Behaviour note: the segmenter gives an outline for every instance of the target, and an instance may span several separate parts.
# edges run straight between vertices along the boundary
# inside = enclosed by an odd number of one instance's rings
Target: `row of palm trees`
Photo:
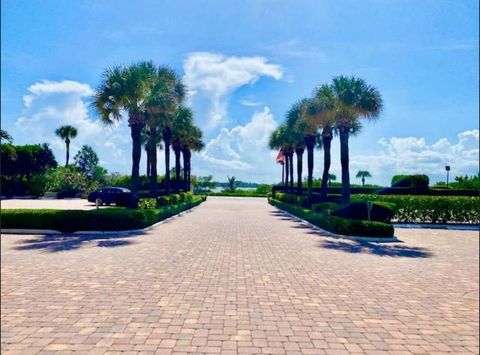
[[[186,88],[180,77],[171,69],[165,66],[158,66],[150,61],[143,61],[127,66],[117,66],[107,69],[103,74],[101,83],[94,96],[94,106],[99,113],[103,122],[107,125],[111,125],[120,120],[124,112],[128,117],[128,123],[131,131],[132,145],[132,192],[138,192],[142,143],[146,146],[147,156],[147,172],[150,178],[150,192],[152,196],[158,195],[157,172],[157,149],[161,142],[165,153],[165,191],[168,195],[171,191],[170,162],[170,151],[172,147],[175,155],[175,169],[177,185],[180,180],[180,155],[183,155],[183,179],[188,187],[190,186],[191,156],[191,151],[199,151],[204,148],[201,131],[193,122],[193,115],[191,110],[184,106],[186,95]]]
[[[340,143],[342,197],[342,204],[348,203],[350,199],[349,148],[349,136],[358,133],[361,127],[360,119],[372,120],[378,118],[382,108],[382,97],[376,88],[366,83],[363,79],[353,76],[339,76],[332,79],[330,83],[318,86],[314,91],[312,97],[302,99],[294,103],[286,115],[286,121],[275,130],[270,137],[269,143],[270,149],[278,149],[285,156],[285,188],[294,193],[293,158],[295,152],[297,159],[297,193],[302,194],[302,159],[305,148],[307,152],[307,179],[308,201],[312,202],[312,194],[314,159],[314,151],[315,147],[323,149],[324,154],[321,193],[322,200],[327,200],[328,181],[331,162],[331,143],[335,135],[339,137]]]

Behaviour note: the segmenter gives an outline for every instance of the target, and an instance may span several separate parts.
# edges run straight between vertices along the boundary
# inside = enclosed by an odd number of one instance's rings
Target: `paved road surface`
[[[401,243],[386,244],[364,243],[326,237],[281,214],[263,199],[233,198],[209,198],[207,202],[187,214],[163,224],[143,235],[105,239],[76,237],[3,235],[1,249],[1,288],[2,354],[47,352],[124,353],[292,354],[389,353],[479,353],[478,290],[479,245],[477,232],[412,229],[397,230]]]
[[[91,203],[84,199],[6,199],[0,201],[1,208],[8,209],[73,209],[84,210],[95,209],[96,207],[95,203]],[[103,208],[107,206],[102,206]]]

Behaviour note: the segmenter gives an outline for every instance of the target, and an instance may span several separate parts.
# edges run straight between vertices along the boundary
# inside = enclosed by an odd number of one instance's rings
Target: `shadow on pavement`
[[[135,242],[132,239],[144,233],[135,233],[137,234],[111,235],[90,235],[86,234],[82,235],[67,234],[57,235],[49,234],[40,236],[25,240],[19,241],[15,249],[20,251],[31,250],[41,250],[52,253],[57,252],[76,250],[89,243],[98,247],[104,247],[108,248],[131,245]]]
[[[389,243],[384,242],[366,241],[350,239],[343,239],[335,237],[330,237],[311,227],[310,225],[292,217],[280,210],[271,211],[270,214],[282,220],[287,220],[296,223],[291,228],[302,229],[307,233],[334,239],[334,240],[321,240],[318,247],[352,253],[360,253],[381,256],[417,258],[426,258],[434,256],[428,249],[420,247],[415,247],[404,245],[402,241],[388,242]]]

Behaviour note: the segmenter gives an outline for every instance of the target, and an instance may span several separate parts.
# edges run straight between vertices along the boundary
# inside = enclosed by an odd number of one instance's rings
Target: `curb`
[[[274,207],[278,210],[287,215],[298,222],[302,222],[302,223],[306,224],[313,229],[322,233],[329,237],[340,239],[346,239],[358,241],[383,243],[400,242],[400,240],[394,236],[395,237],[372,237],[352,236],[337,234],[323,229],[303,219],[288,212],[277,207],[272,205]]]
[[[396,228],[411,229],[432,229],[447,230],[470,231],[480,231],[480,225],[463,225],[441,224],[421,224],[409,223],[411,224],[405,223],[395,223],[392,225]]]
[[[81,235],[104,236],[123,236],[133,234],[140,234],[150,230],[160,225],[183,215],[196,208],[200,206],[204,201],[196,206],[194,206],[181,212],[142,229],[127,230],[117,231],[82,231],[70,232],[64,233],[59,231],[53,230],[29,229],[1,229],[0,232],[2,234],[8,234],[31,235],[47,234],[54,235]]]

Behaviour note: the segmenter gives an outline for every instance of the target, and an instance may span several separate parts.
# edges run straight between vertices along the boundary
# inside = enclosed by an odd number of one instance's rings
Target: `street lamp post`
[[[447,173],[446,185],[448,188],[449,180],[449,176],[450,166],[448,165],[444,167],[446,168],[445,169]]]

